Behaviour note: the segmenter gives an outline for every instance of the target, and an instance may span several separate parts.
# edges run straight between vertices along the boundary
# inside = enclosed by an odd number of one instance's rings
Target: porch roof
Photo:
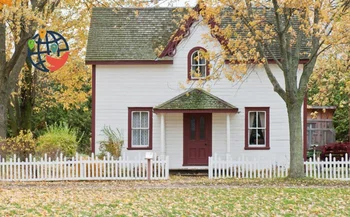
[[[223,100],[201,89],[191,89],[159,105],[154,107],[154,112],[157,113],[216,113],[238,113],[238,108]]]

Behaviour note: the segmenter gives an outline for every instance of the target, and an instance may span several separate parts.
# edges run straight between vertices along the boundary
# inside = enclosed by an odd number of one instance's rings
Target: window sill
[[[270,150],[270,147],[245,147],[244,150]]]
[[[127,150],[152,150],[152,147],[128,147]]]
[[[201,77],[195,78],[196,77],[192,78],[189,78],[189,80],[205,80],[208,78],[206,77]]]

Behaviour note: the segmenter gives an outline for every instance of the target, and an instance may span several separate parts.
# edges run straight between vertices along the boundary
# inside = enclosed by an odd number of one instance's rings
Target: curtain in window
[[[132,119],[132,145],[135,146],[148,146],[149,144],[149,116],[148,112],[133,112]]]
[[[265,144],[265,125],[266,121],[265,114],[264,112],[250,112],[249,115],[249,125],[250,123],[249,132],[249,144],[253,145],[260,144]]]
[[[249,144],[256,144],[256,139],[255,141],[256,135],[256,130],[254,129],[256,126],[256,112],[250,112],[249,115],[250,126],[249,133]]]
[[[258,112],[258,127],[261,129],[258,129],[258,144],[265,144],[265,140],[264,137],[265,139],[264,133],[265,135],[264,131],[266,130],[260,128],[265,128],[265,113],[263,112]]]

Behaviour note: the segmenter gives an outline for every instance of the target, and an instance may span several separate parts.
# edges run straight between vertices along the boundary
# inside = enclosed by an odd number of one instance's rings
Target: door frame
[[[186,139],[185,134],[186,134],[185,129],[185,115],[195,114],[199,115],[200,114],[207,114],[210,119],[210,123],[207,125],[210,126],[210,133],[208,136],[208,143],[210,144],[208,149],[208,157],[211,156],[212,156],[212,140],[213,126],[212,122],[213,116],[212,118],[212,113],[183,113],[183,166],[208,166],[208,164],[190,164],[188,163],[188,159],[184,156],[186,156],[186,151],[185,147],[186,143]]]

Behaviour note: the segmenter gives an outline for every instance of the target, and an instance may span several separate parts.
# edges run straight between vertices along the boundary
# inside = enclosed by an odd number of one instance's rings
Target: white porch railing
[[[343,157],[339,160],[338,160],[330,154],[329,158],[325,158],[325,161],[320,161],[320,157],[316,158],[315,154],[312,159],[311,157],[308,161],[304,162],[305,167],[306,177],[309,177],[321,179],[347,180],[350,180],[350,160],[348,154],[345,154],[345,157]]]
[[[77,155],[71,159],[68,159],[62,155],[54,160],[46,156],[40,159],[30,156],[23,161],[15,156],[7,161],[5,159],[1,159],[0,164],[0,181],[52,181],[75,180],[147,180],[148,174],[147,160],[143,157],[139,156],[134,158],[125,157],[121,157],[117,159],[109,156],[105,157],[101,160],[94,156],[84,158]],[[151,160],[150,175],[152,180],[167,179],[169,178],[169,156],[164,157],[156,157]]]
[[[272,160],[257,159],[257,158],[252,159],[244,157],[241,157],[235,160],[231,156],[227,155],[226,157],[220,157],[216,155],[209,157],[209,161],[208,168],[209,168],[208,175],[210,179],[215,178],[224,178],[228,177],[241,178],[265,178],[284,177],[288,176],[288,165],[285,163],[280,163],[276,161]]]

